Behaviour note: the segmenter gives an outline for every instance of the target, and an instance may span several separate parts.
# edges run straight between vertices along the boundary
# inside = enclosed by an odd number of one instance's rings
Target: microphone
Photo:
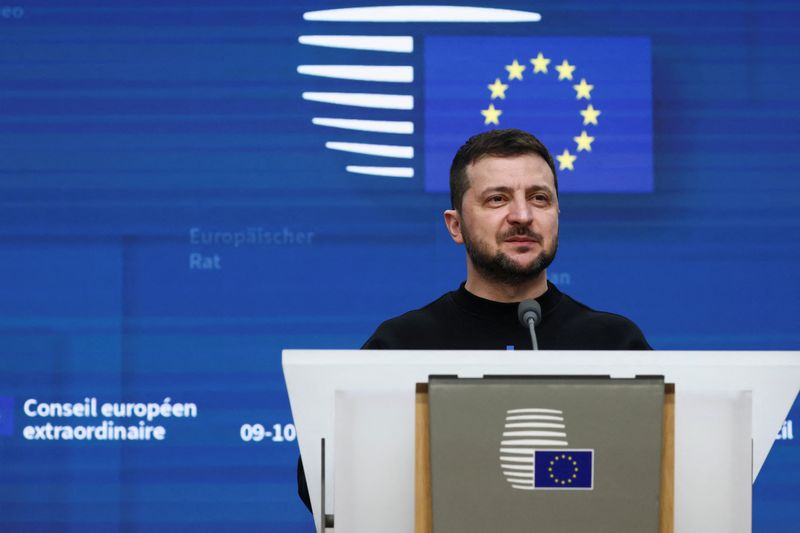
[[[534,327],[541,323],[542,314],[540,305],[535,299],[529,299],[521,301],[518,307],[518,317],[522,325],[529,328],[532,341],[532,350],[538,350],[538,345]]]

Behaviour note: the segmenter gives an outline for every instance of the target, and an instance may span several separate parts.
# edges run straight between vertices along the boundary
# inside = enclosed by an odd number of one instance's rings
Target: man
[[[488,131],[472,137],[456,153],[450,172],[451,208],[444,213],[446,227],[453,241],[466,247],[467,280],[457,290],[447,293],[427,306],[383,322],[364,345],[363,349],[509,349],[531,349],[529,330],[522,326],[517,317],[518,303],[533,298],[542,306],[542,320],[536,329],[539,349],[603,350],[651,349],[638,327],[625,317],[593,310],[567,296],[547,280],[546,270],[555,257],[558,243],[559,201],[555,165],[547,148],[531,134],[517,129]],[[298,491],[302,500],[311,508],[301,461],[298,465]]]
[[[446,227],[452,239],[466,248],[467,280],[460,287],[422,308],[384,322],[364,345],[364,349],[508,349],[531,349],[530,335],[517,318],[518,302],[535,297],[542,309],[542,320],[536,331],[539,349],[603,350],[651,349],[637,325],[622,316],[592,310],[559,291],[547,278],[546,270],[555,257],[558,243],[559,203],[555,165],[546,147],[531,134],[517,129],[489,131],[473,136],[456,153],[450,172],[451,208],[444,213]]]

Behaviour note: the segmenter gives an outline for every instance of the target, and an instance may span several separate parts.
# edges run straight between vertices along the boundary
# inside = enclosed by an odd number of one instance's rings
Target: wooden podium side
[[[430,424],[428,394],[428,383],[417,383],[416,387],[415,404],[415,506],[415,533],[432,533],[432,514],[430,444]]]
[[[663,415],[662,446],[661,475],[660,508],[659,533],[674,533],[674,486],[675,458],[674,454],[675,444],[675,385],[671,383],[666,383],[665,388]]]
[[[428,387],[426,383],[416,384],[415,408],[415,533],[433,533],[432,516],[430,445],[430,423],[428,397]],[[674,480],[675,388],[674,384],[665,384],[663,416],[661,474],[659,533],[674,533]]]

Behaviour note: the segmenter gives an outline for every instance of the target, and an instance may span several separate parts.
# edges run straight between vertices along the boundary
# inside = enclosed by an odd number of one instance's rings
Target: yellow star
[[[505,100],[505,92],[509,86],[503,83],[497,77],[493,84],[487,85],[491,92],[491,99],[494,99],[498,97]]]
[[[561,155],[557,155],[556,158],[559,162],[559,170],[574,170],[573,164],[577,157],[577,156],[570,154],[568,150],[564,149],[563,153]]]
[[[591,144],[596,138],[588,135],[586,131],[582,131],[580,136],[577,136],[573,138],[577,145],[577,151],[591,151]],[[573,460],[573,465],[577,464]]]
[[[509,72],[508,79],[511,80],[515,79],[522,80],[522,72],[527,68],[523,65],[520,65],[516,59],[514,59],[513,63],[504,67]]]
[[[559,74],[559,80],[567,79],[572,81],[572,74],[576,67],[575,65],[570,65],[565,58],[561,64],[555,67]]]
[[[499,117],[502,113],[502,111],[494,107],[492,103],[488,108],[489,109],[481,110],[481,114],[485,117],[484,124],[487,125],[492,124],[499,125]]]
[[[580,113],[584,118],[583,125],[590,125],[588,124],[598,125],[597,117],[601,114],[601,111],[594,109],[590,103],[585,110],[581,110]]]
[[[531,59],[530,62],[533,64],[534,70],[533,69],[534,74],[539,72],[546,73],[548,72],[548,65],[552,60],[545,58],[541,52],[539,52],[536,58]]]
[[[576,99],[584,98],[589,99],[591,98],[590,93],[594,87],[594,86],[586,82],[585,78],[582,78],[579,84],[573,85],[573,87],[576,91]]]

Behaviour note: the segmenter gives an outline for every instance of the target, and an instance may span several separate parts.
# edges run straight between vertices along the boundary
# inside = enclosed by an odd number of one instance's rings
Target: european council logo
[[[592,490],[594,478],[594,449],[569,449],[563,411],[549,408],[520,408],[508,410],[500,447],[500,465],[505,478],[512,488],[520,490]]]
[[[449,167],[454,153],[469,136],[479,131],[496,128],[520,128],[535,133],[553,153],[559,177],[560,192],[649,192],[653,190],[652,139],[651,57],[649,40],[645,38],[459,37],[427,37],[425,41],[425,187],[427,191],[444,192],[448,190]]]

